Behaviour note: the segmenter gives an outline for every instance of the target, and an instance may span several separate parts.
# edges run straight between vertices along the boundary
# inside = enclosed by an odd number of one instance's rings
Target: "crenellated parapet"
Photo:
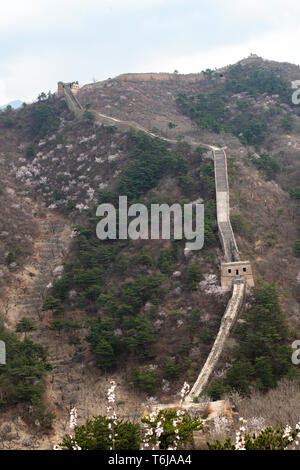
[[[77,94],[80,88],[78,81],[67,83],[61,82],[61,80],[58,84],[57,95],[60,96],[64,96],[65,99],[68,107],[75,115],[78,118],[82,117],[83,113],[83,108],[79,102],[75,95]]]
[[[223,250],[225,262],[221,262],[221,286],[224,291],[231,290],[235,279],[244,279],[247,287],[253,287],[254,283],[250,261],[241,261],[230,219],[229,186],[228,180],[227,159],[226,154],[224,149],[213,149],[214,159],[215,175],[216,197],[217,219],[220,239]]]

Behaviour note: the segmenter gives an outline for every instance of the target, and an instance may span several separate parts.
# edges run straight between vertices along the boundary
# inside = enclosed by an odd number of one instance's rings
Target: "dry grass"
[[[238,414],[248,420],[255,418],[264,418],[266,426],[271,426],[275,428],[280,427],[284,427],[288,424],[294,426],[300,419],[300,385],[299,381],[290,381],[286,379],[282,379],[276,388],[270,390],[265,394],[257,391],[253,392],[250,398],[242,398],[237,396],[233,397]]]

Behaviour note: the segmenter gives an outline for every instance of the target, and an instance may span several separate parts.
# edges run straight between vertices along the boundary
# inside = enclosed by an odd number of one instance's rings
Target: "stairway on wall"
[[[217,214],[219,234],[226,261],[235,261],[239,259],[239,254],[231,224],[230,219],[229,196],[229,190],[227,166],[227,159],[225,150],[205,145],[212,150],[214,157],[214,164],[216,191]],[[185,399],[185,403],[191,403],[194,397],[200,394],[205,388],[222,352],[225,343],[235,322],[244,297],[245,287],[245,280],[242,278],[234,280],[233,285],[232,296],[228,304],[224,315],[222,319],[220,328],[214,344],[205,364],[200,373],[190,393]],[[97,121],[108,120],[119,126],[129,126],[141,130],[154,137],[159,137],[135,123],[122,121],[115,118],[111,118],[95,111],[94,114]],[[67,93],[73,95],[70,88]],[[171,142],[173,142],[169,139],[162,139]],[[67,98],[67,103],[69,107],[69,101]],[[197,145],[202,145],[202,143],[197,143]]]
[[[239,280],[234,283],[232,295],[229,301],[224,315],[222,319],[218,334],[208,357],[195,383],[185,401],[187,403],[192,403],[194,398],[198,397],[204,390],[209,380],[212,373],[215,368],[222,353],[225,343],[228,338],[234,324],[236,320],[243,301],[245,288],[245,284],[243,280]]]

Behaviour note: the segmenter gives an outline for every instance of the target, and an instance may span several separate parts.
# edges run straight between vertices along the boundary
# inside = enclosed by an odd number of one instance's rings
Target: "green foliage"
[[[53,321],[50,327],[51,330],[55,330],[59,331],[63,330],[68,331],[73,331],[81,328],[81,326],[79,322],[70,320],[63,320],[65,321],[55,320],[57,321]]]
[[[159,274],[153,274],[155,275],[141,276],[137,277],[136,280],[132,281],[125,285],[121,292],[121,296],[122,300],[125,304],[129,306],[129,313],[137,313],[144,304],[148,301],[154,302],[154,303],[163,298],[165,292],[161,285],[165,279],[163,275]]]
[[[89,334],[86,338],[87,342],[89,342],[91,346],[91,350],[94,354],[96,359],[96,365],[101,369],[105,370],[110,369],[116,366],[117,360],[116,356],[118,351],[119,346],[119,342],[114,332],[114,321],[108,318],[101,320],[103,319],[97,318],[93,323],[90,329]]]
[[[187,280],[189,289],[193,290],[197,290],[198,285],[202,278],[202,273],[200,265],[196,262],[195,262],[191,264],[191,265],[188,269],[187,276]]]
[[[195,97],[188,98],[183,94],[178,94],[177,102],[182,109],[185,111],[194,119],[199,127],[209,129],[218,133],[222,130],[224,122],[228,119],[230,114],[228,109],[226,108],[227,100],[222,92],[216,91],[208,95],[200,94]]]
[[[284,429],[280,428],[274,429],[271,427],[267,427],[261,431],[257,434],[245,434],[243,447],[248,451],[253,450],[261,451],[270,450],[285,450],[294,443],[297,437],[298,431],[297,429],[292,430],[287,434]],[[213,443],[207,443],[209,450],[235,450],[235,445],[232,443],[230,437],[222,444],[218,439]]]
[[[291,197],[297,200],[300,200],[300,186],[296,186],[298,187],[291,188],[289,191]]]
[[[267,132],[267,124],[265,120],[261,120],[253,115],[251,114],[246,115],[242,114],[238,114],[233,120],[228,130],[231,129],[232,133],[238,137],[240,137],[241,142],[246,145],[253,145],[256,147],[262,144],[266,138]]]
[[[201,323],[202,315],[203,317],[203,311],[199,308],[195,308],[197,309],[193,309],[190,313],[190,315],[187,321],[188,329],[192,332],[193,332],[198,329]]]
[[[210,201],[205,205],[204,218],[204,248],[214,245],[216,241],[215,230],[216,224],[215,207],[215,203],[214,201]]]
[[[27,318],[24,317],[17,323],[16,328],[16,332],[21,333],[25,333],[30,332],[36,330],[36,327],[33,321]]]
[[[252,308],[244,317],[244,322],[238,325],[235,332],[240,345],[236,348],[235,357],[232,366],[227,373],[226,379],[223,381],[224,385],[228,385],[244,394],[248,394],[250,385],[253,385],[260,390],[266,391],[271,388],[275,387],[279,379],[291,373],[291,349],[286,344],[288,337],[288,329],[284,319],[276,289],[272,283],[260,282],[253,290],[255,298],[254,304]]]
[[[112,447],[112,439],[109,437],[113,432],[114,440],[113,450],[139,450],[140,446],[140,428],[139,424],[135,424],[128,421],[117,420],[113,423],[111,419],[101,415],[93,418],[92,420],[88,419],[84,425],[79,426],[75,426],[73,438],[68,434],[64,436],[62,443],[59,445],[65,450],[72,450],[78,446],[83,450],[110,450]],[[112,429],[109,428],[110,425]]]
[[[34,147],[32,144],[27,147],[26,152],[25,154],[27,159],[32,159],[34,156],[35,154]]]
[[[172,270],[172,266],[175,261],[176,261],[177,257],[177,247],[174,243],[171,249],[169,249],[165,248],[160,250],[157,265],[161,272],[165,274],[170,274]]]
[[[247,223],[244,217],[240,214],[235,214],[231,216],[231,223],[233,231],[239,234],[243,234],[247,233],[248,229]]]
[[[288,114],[285,114],[281,122],[281,125],[285,131],[292,131],[293,129],[293,127],[294,121],[292,116]]]
[[[260,70],[253,66],[243,66],[239,64],[230,68],[226,78],[225,85],[223,85],[217,90],[209,94],[200,94],[196,96],[187,96],[182,93],[178,95],[177,103],[184,113],[190,116],[196,123],[199,127],[208,129],[218,133],[221,131],[229,132],[240,138],[241,142],[246,145],[253,145],[257,147],[263,143],[265,139],[267,131],[267,120],[270,116],[262,110],[259,114],[255,109],[252,110],[248,99],[236,99],[233,95],[244,92],[255,98],[263,94],[278,95],[278,101],[290,104],[290,97],[291,91],[288,83],[280,77],[273,71]],[[286,129],[290,129],[292,125],[290,116],[286,115],[281,123]],[[235,103],[236,107],[231,105]]]
[[[256,157],[253,155],[249,154],[248,157],[251,161],[258,169],[258,170],[262,172],[267,180],[269,180],[274,179],[276,175],[280,170],[280,166],[276,159],[275,158],[270,156],[266,153],[264,152],[263,154],[258,157]]]
[[[36,408],[41,402],[43,394],[45,390],[44,378],[51,367],[47,362],[47,354],[44,347],[31,341],[26,337],[23,341],[19,341],[16,335],[8,331],[4,328],[0,326],[0,340],[4,341],[6,345],[6,365],[0,368],[0,407],[6,405],[13,405],[22,402],[27,402],[32,404]]]
[[[169,409],[167,410],[160,410],[154,420],[149,417],[144,417],[141,421],[149,426],[153,429],[153,437],[150,438],[150,443],[156,444],[157,438],[155,433],[155,429],[160,421],[163,431],[159,439],[159,450],[166,450],[170,447],[172,448],[176,440],[178,445],[178,450],[186,449],[187,445],[193,443],[193,432],[204,428],[201,421],[198,417],[191,418],[188,414],[181,414],[178,418],[177,409]],[[174,421],[177,421],[177,426],[174,426]],[[180,439],[177,440],[177,434]]]
[[[143,248],[139,253],[136,258],[136,262],[144,266],[151,267],[154,265],[153,259]]]
[[[198,145],[200,146],[197,146],[194,152],[194,156],[197,161],[202,162],[204,156],[207,151],[207,150],[204,146]]]
[[[47,99],[47,96],[45,92],[41,92],[38,96],[38,101],[42,101]]]
[[[95,120],[95,116],[94,115],[91,111],[87,110],[85,110],[83,116],[86,119],[90,121],[94,121]]]
[[[72,335],[68,337],[68,344],[71,345],[77,345],[81,343],[81,342],[80,338],[74,335]]]
[[[53,293],[55,297],[63,301],[65,299],[69,286],[69,276],[66,274],[64,274],[61,278],[53,282]]]
[[[140,315],[134,317],[125,317],[122,324],[124,327],[124,335],[122,339],[122,344],[127,348],[129,352],[134,353],[138,360],[150,359],[152,356],[150,346],[155,343],[156,339],[155,329],[148,318]]]
[[[140,372],[138,369],[134,368],[132,371],[131,378],[131,382],[142,390],[148,394],[152,396],[157,392],[158,382],[157,374],[155,370],[149,369],[145,371]]]
[[[136,199],[149,190],[156,186],[156,185],[167,169],[168,157],[168,152],[166,149],[166,143],[157,138],[154,139],[142,132],[129,132],[128,137],[131,148],[130,157],[132,161],[122,172],[120,176],[119,190],[119,194],[128,196],[129,201]]]
[[[16,262],[16,257],[14,253],[10,252],[9,252],[6,257],[6,261],[5,259],[7,265],[9,266],[11,263]]]
[[[15,123],[13,119],[9,118],[7,118],[3,120],[3,126],[7,128],[11,128],[13,127]]]
[[[64,309],[63,304],[62,304],[60,299],[56,298],[51,295],[47,297],[43,305],[42,310],[45,311],[52,311],[53,315],[60,315],[64,313]]]
[[[294,253],[296,257],[300,257],[300,239],[297,239],[294,244]]]
[[[231,386],[225,383],[221,380],[215,380],[207,387],[206,391],[206,395],[208,395],[212,401],[216,401],[220,399],[225,395],[230,393],[232,390]]]
[[[214,71],[211,69],[207,68],[206,70],[202,71],[202,73],[208,80],[212,80],[212,79],[214,75]]]
[[[53,131],[57,129],[59,125],[59,118],[56,113],[54,108],[44,103],[38,103],[32,108],[31,113],[31,132],[32,136],[37,137],[45,137],[49,131]]]
[[[177,179],[178,186],[179,186],[185,195],[189,195],[193,192],[194,188],[194,183],[192,179],[189,176],[185,175],[179,175]]]
[[[212,338],[212,334],[210,330],[206,327],[205,327],[199,332],[198,336],[201,341],[206,344],[209,344],[211,342]]]
[[[200,172],[201,183],[203,187],[203,188],[208,195],[214,197],[215,191],[215,181],[214,168],[212,164],[208,162],[206,162],[201,165]]]
[[[291,90],[289,84],[283,79],[277,75],[275,71],[271,70],[259,70],[256,66],[236,64],[238,65],[231,66],[229,70],[229,75],[226,81],[226,89],[231,92],[236,94],[237,93],[246,92],[251,96],[256,97],[265,93],[269,95],[279,95],[279,101],[290,104],[290,100]]]
[[[179,364],[177,364],[175,360],[171,357],[167,357],[164,362],[163,367],[163,374],[164,378],[172,380],[178,377],[180,373],[180,369]]]

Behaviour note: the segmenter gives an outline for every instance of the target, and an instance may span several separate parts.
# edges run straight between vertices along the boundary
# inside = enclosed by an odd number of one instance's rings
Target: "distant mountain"
[[[23,102],[19,100],[16,100],[12,101],[5,105],[1,106],[0,107],[1,110],[5,109],[6,107],[10,105],[13,109],[17,109],[22,106]]]

